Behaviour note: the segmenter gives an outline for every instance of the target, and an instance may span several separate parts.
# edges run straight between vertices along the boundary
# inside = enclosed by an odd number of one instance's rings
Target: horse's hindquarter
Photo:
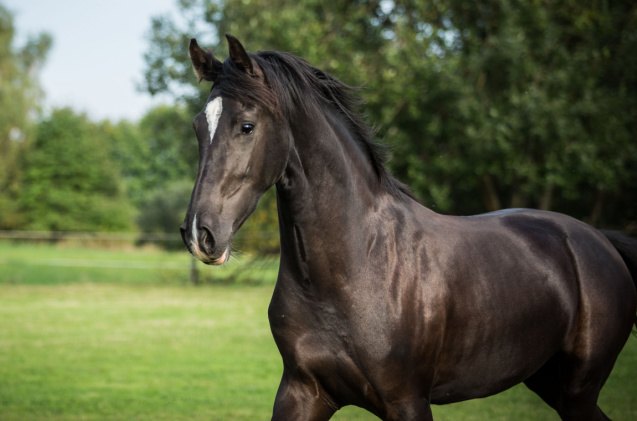
[[[598,313],[616,304],[617,296],[612,282],[622,282],[621,276],[614,276],[612,259],[612,253],[590,227],[562,215],[546,212],[518,210],[467,218],[449,218],[445,243],[452,249],[449,259],[429,274],[430,279],[422,279],[427,284],[444,285],[448,291],[444,301],[445,322],[444,336],[437,360],[435,382],[432,393],[433,400],[439,402],[455,401],[492,394],[518,383],[532,374],[556,353],[572,351],[583,340],[582,313]],[[598,270],[590,260],[612,260],[597,264]],[[589,297],[596,297],[593,303]]]
[[[442,302],[429,304],[443,312],[444,333],[435,364],[435,381],[432,394],[435,401],[453,401],[488,395],[510,387],[532,374],[562,347],[572,329],[578,305],[578,291],[577,278],[563,232],[555,222],[521,214],[513,214],[506,216],[495,215],[469,218],[441,218],[438,241],[445,245],[445,257],[421,280],[430,287],[424,289],[425,299],[430,288],[444,288],[446,292]]]

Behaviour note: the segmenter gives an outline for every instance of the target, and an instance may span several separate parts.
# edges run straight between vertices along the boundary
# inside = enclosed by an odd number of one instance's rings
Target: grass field
[[[187,283],[188,258],[182,253],[130,250],[125,252],[0,244],[0,420],[267,420],[281,372],[281,362],[268,328],[266,311],[272,289],[270,276],[273,269],[267,264],[262,265],[262,285],[212,285],[193,287]],[[495,397],[434,408],[436,420],[549,420],[558,418],[524,387],[517,387]],[[601,405],[614,420],[637,420],[637,338],[631,338],[602,394]],[[337,412],[336,420],[372,420],[377,419],[354,407]],[[173,279],[168,264],[186,264],[186,269],[177,268]],[[104,264],[118,260],[129,262],[122,265]],[[166,266],[162,269],[152,268],[152,262]]]
[[[0,241],[0,283],[11,284],[54,285],[76,283],[154,285],[182,285],[190,282],[191,257],[185,251],[171,252],[156,249],[131,247],[110,249],[101,249],[68,245],[54,246],[47,244],[31,244],[6,242]],[[253,259],[248,256],[233,257],[233,263],[220,267],[212,267],[196,262],[202,283],[225,284],[274,284],[278,268],[278,261],[276,257],[264,259]]]

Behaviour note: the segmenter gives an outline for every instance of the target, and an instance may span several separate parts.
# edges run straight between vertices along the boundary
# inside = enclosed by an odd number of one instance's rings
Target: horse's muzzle
[[[193,220],[191,231],[188,230],[186,221],[180,227],[180,231],[182,239],[186,247],[191,254],[206,264],[217,265],[221,265],[227,262],[230,256],[230,250],[228,246],[222,247],[215,241],[215,236],[209,228],[203,225],[198,226],[196,215]]]

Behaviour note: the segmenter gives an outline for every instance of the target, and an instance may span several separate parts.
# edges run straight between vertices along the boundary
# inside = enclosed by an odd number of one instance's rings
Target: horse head
[[[183,240],[190,252],[204,263],[218,265],[228,261],[231,251],[231,241],[235,233],[254,210],[262,194],[280,179],[285,168],[289,143],[288,129],[276,106],[264,75],[252,54],[248,54],[240,42],[228,34],[229,58],[224,62],[217,60],[212,53],[201,48],[194,39],[190,42],[189,53],[196,76],[201,80],[214,83],[202,111],[195,116],[193,123],[199,149],[199,162],[198,173],[185,220],[180,228]]]

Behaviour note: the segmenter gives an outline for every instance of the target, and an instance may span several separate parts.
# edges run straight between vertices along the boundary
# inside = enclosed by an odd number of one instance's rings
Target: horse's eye
[[[243,123],[241,126],[241,133],[245,135],[247,135],[252,134],[252,133],[254,129],[254,124],[250,123]]]

